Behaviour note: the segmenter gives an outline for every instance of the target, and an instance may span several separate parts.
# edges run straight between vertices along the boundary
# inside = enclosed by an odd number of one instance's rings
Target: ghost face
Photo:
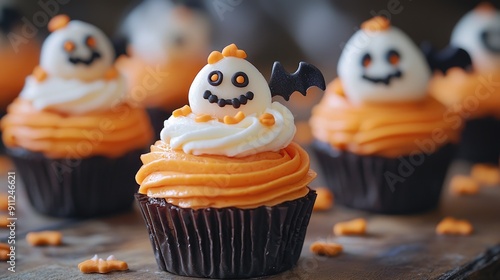
[[[465,49],[470,54],[473,63],[474,69],[481,72],[498,71],[500,68],[500,12],[495,10],[487,11],[481,11],[473,10],[464,16],[459,22],[454,29],[451,40],[451,45]]]
[[[343,85],[346,96],[354,103],[373,102],[396,102],[418,100],[426,97],[426,90],[430,75],[430,70],[423,55],[407,36],[397,28],[392,27],[387,30],[373,32],[360,30],[350,39],[341,55],[338,66],[338,73]]]
[[[265,79],[259,71],[250,63],[244,59],[233,57],[226,57],[215,63],[207,65],[198,73],[193,82],[189,91],[189,103],[194,114],[207,114],[220,119],[224,118],[224,116],[234,116],[238,111],[242,111],[246,115],[257,114],[261,114],[271,105],[271,95],[269,87]]]
[[[40,65],[49,75],[66,79],[77,79],[89,81],[100,79],[112,65],[114,58],[114,51],[111,43],[102,31],[92,25],[78,21],[72,21],[65,27],[55,31],[46,39],[42,47]]]

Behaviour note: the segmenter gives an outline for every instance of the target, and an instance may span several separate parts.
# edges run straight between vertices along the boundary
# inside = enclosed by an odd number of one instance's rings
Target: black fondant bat
[[[438,70],[445,74],[450,68],[457,67],[461,68],[467,71],[472,71],[472,61],[470,56],[464,49],[452,46],[448,46],[442,50],[438,51],[432,47],[430,43],[424,42],[421,46],[421,48],[424,53],[428,63],[430,67],[433,71]]]
[[[282,96],[287,101],[294,92],[298,91],[305,96],[308,88],[315,86],[325,91],[325,81],[321,72],[316,67],[305,62],[300,62],[297,71],[291,74],[289,74],[279,62],[275,62],[273,66],[269,85],[272,96]]]

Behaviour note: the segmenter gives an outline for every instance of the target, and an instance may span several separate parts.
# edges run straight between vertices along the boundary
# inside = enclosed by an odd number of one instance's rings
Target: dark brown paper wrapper
[[[306,232],[316,195],[315,191],[311,190],[305,197],[290,201],[271,207],[264,206],[252,209],[239,209],[234,207],[194,209],[177,207],[160,198],[151,198],[142,194],[135,194],[145,221],[158,266],[162,270],[181,275],[194,277],[217,278],[249,278],[276,274],[289,269],[295,266],[300,256]]]
[[[362,156],[346,151],[341,151],[333,148],[327,143],[317,141],[313,142],[313,149],[321,167],[328,186],[334,194],[336,203],[357,209],[386,214],[406,214],[422,212],[435,208],[438,204],[440,195],[448,167],[454,157],[455,147],[451,143],[443,146],[430,155],[422,154],[397,158],[388,158],[376,156]]]
[[[457,158],[468,161],[472,163],[486,163],[498,165],[500,154],[500,120],[492,117],[467,120],[461,135],[461,140],[458,147]]]
[[[48,216],[72,218],[84,218],[109,215],[126,211],[132,208],[135,193],[138,188],[134,177],[137,171],[141,166],[140,156],[145,150],[133,151],[119,158],[93,157],[79,160],[53,159],[46,158],[43,154],[31,152],[24,149],[16,148],[7,150],[15,165],[19,176],[23,182],[31,204],[39,212]]]

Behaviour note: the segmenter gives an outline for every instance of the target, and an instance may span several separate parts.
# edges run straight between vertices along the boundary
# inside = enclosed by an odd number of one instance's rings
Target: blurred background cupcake
[[[129,210],[137,187],[134,181],[134,173],[140,166],[140,156],[152,138],[152,132],[146,112],[140,108],[133,107],[125,102],[127,90],[125,80],[114,67],[114,51],[110,40],[96,27],[81,21],[73,20],[64,15],[58,15],[49,22],[51,33],[44,42],[41,51],[40,64],[27,79],[21,94],[8,107],[6,116],[1,120],[2,138],[7,150],[7,154],[11,157],[22,180],[32,206],[43,214],[59,217],[90,217],[107,215]]]
[[[310,122],[313,134],[316,139],[313,145],[327,183],[333,192],[338,203],[355,208],[384,213],[397,214],[412,213],[431,209],[437,206],[447,169],[453,157],[452,143],[456,142],[460,127],[455,127],[442,116],[446,113],[446,107],[428,95],[427,89],[431,71],[423,54],[407,35],[397,28],[390,25],[389,20],[384,17],[376,17],[363,23],[360,30],[355,33],[347,43],[341,55],[338,66],[339,77],[330,83],[322,100],[313,110]]]
[[[20,93],[24,84],[26,78],[37,64],[39,59],[40,46],[37,38],[28,38],[19,34],[22,28],[22,16],[23,12],[22,8],[17,5],[16,1],[2,1],[0,4],[0,117],[5,114],[7,105],[13,101],[16,96]],[[1,144],[0,149],[3,149],[3,144]]]
[[[127,79],[130,103],[144,105],[147,109],[157,136],[163,126],[163,121],[169,117],[172,111],[187,103],[187,93],[194,77],[203,66],[210,47],[211,35],[210,23],[201,6],[187,3],[176,3],[172,1],[158,0],[148,0],[138,5],[128,14],[121,25],[117,39],[118,47],[126,49],[126,54],[118,58],[117,66]]]
[[[437,71],[432,81],[430,91],[438,99],[448,106],[452,110],[458,112],[461,118],[466,120],[457,157],[474,163],[485,163],[498,165],[500,154],[500,32],[500,11],[489,3],[482,3],[473,10],[464,15],[456,25],[451,35],[450,46],[454,48],[460,48],[466,51],[470,56],[472,64],[469,70],[458,67],[451,68],[444,73]],[[455,123],[462,120],[456,118]]]

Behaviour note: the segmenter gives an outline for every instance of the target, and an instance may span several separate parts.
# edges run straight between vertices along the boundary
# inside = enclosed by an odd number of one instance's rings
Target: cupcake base
[[[184,276],[214,278],[245,278],[258,277],[276,274],[287,270],[295,266],[300,256],[306,232],[316,195],[315,191],[311,190],[306,196],[292,201],[288,201],[271,207],[262,206],[254,209],[239,209],[234,207],[224,208],[211,208],[195,209],[178,207],[166,202],[164,198],[151,198],[143,194],[135,194],[138,202],[146,224],[158,266],[162,270]]]
[[[484,118],[467,120],[461,136],[461,140],[458,149],[457,158],[468,161],[472,163],[488,163],[498,165],[500,154],[500,120],[492,117]]]
[[[388,158],[376,156],[362,156],[346,151],[337,150],[327,143],[315,141],[312,146],[323,173],[328,186],[334,194],[336,203],[357,209],[386,214],[405,214],[421,212],[432,209],[437,206],[448,167],[454,155],[455,148],[451,143],[440,148],[430,155],[420,154],[395,158]]]
[[[8,148],[7,153],[13,161],[19,176],[23,182],[29,199],[33,207],[39,212],[48,216],[72,218],[84,218],[109,215],[130,210],[133,204],[134,194],[138,188],[134,176],[141,165],[140,156],[143,152],[142,150],[133,151],[119,158],[94,157],[83,159],[47,159],[43,154],[31,152],[20,148]]]

